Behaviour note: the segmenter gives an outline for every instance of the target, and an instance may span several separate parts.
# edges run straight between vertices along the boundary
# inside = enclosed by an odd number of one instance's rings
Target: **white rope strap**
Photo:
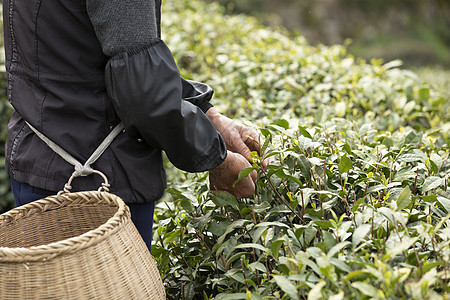
[[[68,182],[64,188],[64,192],[68,192],[71,188],[70,184],[73,178],[81,176],[86,176],[90,175],[94,173],[101,175],[105,181],[103,186],[107,191],[109,186],[107,179],[105,175],[99,171],[93,169],[91,166],[104,152],[109,146],[118,134],[123,131],[124,125],[121,121],[108,135],[98,147],[92,154],[84,164],[81,163],[70,154],[39,131],[26,121],[27,124],[39,138],[43,141],[55,152],[66,161],[74,166],[74,171],[71,176]]]

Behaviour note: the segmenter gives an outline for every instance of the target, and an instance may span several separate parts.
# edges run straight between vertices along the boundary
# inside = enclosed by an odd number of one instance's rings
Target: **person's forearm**
[[[257,177],[256,171],[252,171],[248,176],[243,178],[235,184],[235,183],[238,178],[239,174],[243,169],[251,167],[249,163],[242,155],[229,151],[225,161],[216,168],[209,171],[210,188],[213,190],[219,190],[228,192],[235,196],[238,199],[252,196],[255,190],[255,184]]]

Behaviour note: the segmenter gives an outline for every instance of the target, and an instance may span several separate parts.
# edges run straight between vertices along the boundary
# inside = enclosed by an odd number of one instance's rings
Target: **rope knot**
[[[77,165],[76,167],[75,165],[75,170],[72,175],[73,177],[88,176],[94,173],[94,169],[92,169],[89,165],[85,165],[83,166]]]

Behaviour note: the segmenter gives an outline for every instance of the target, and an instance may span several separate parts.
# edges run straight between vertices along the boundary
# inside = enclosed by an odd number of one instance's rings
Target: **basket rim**
[[[107,192],[89,191],[82,192],[67,193],[51,196],[20,206],[0,215],[0,225],[5,222],[6,223],[29,217],[35,213],[56,209],[63,207],[98,204],[105,204],[113,207],[117,207],[117,211],[107,221],[96,228],[77,236],[43,245],[27,247],[0,247],[0,262],[23,262],[47,260],[60,255],[71,253],[93,246],[106,239],[111,235],[118,231],[123,223],[130,219],[130,210],[119,196]]]

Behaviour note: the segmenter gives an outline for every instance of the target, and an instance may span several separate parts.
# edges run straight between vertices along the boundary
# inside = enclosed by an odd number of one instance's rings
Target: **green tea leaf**
[[[359,244],[367,235],[370,231],[371,229],[371,225],[369,224],[362,224],[362,225],[356,228],[353,233],[352,238],[352,244],[353,248],[354,248],[359,245]]]
[[[253,243],[243,243],[245,244],[240,244],[235,247],[235,249],[239,249],[252,248],[260,250],[264,252],[266,252],[266,248],[263,246],[259,244]]]
[[[254,262],[250,264],[249,263],[248,267],[252,272],[256,272],[256,270],[260,271],[264,273],[268,272],[265,266],[265,265],[260,262]]]
[[[275,221],[271,222],[262,222],[255,225],[255,228],[264,227],[271,227],[275,226],[278,227],[291,228],[288,225],[281,222]]]
[[[359,290],[361,293],[365,295],[373,298],[378,299],[378,290],[372,285],[362,282],[356,281],[358,282],[354,282],[350,285],[355,288]]]
[[[423,88],[419,89],[419,99],[425,101],[427,101],[430,97],[430,89],[428,88]]]
[[[307,246],[308,245],[309,245],[314,238],[317,232],[317,229],[313,228],[309,227],[311,228],[306,228],[304,232],[304,240]]]
[[[397,181],[401,182],[407,180],[412,180],[414,177],[415,179],[416,173],[412,171],[411,171],[408,169],[404,169],[399,171],[395,174],[393,181]]]
[[[256,284],[253,280],[247,278],[247,279],[244,280],[244,282],[250,285],[256,290],[258,289],[257,285]],[[254,296],[253,298],[251,293],[250,291],[247,291],[247,298],[245,298],[250,300],[252,299],[256,299],[258,298],[254,298],[256,297],[256,294],[252,295]]]
[[[193,206],[191,201],[189,199],[185,198],[181,199],[180,198],[178,203],[184,208],[182,209],[186,210],[187,212],[191,212],[194,211],[194,206]]]
[[[438,202],[442,205],[447,212],[448,213],[450,213],[450,199],[445,198],[445,197],[438,196],[436,197]]]
[[[435,176],[431,176],[426,178],[422,186],[422,192],[424,193],[434,189],[438,187],[443,183],[443,179],[439,177]]]
[[[251,295],[250,300],[264,300],[264,299],[259,293],[254,291],[255,292],[251,292]]]
[[[220,236],[224,234],[229,226],[230,226],[231,222],[231,221],[226,220],[228,221],[224,221],[216,222],[214,221],[209,225],[208,230],[210,232],[217,236]]]
[[[347,264],[346,262],[340,259],[336,258],[331,258],[330,260],[331,264],[332,264],[340,270],[346,272],[346,273],[350,273],[352,270]]]
[[[280,250],[282,245],[285,242],[282,240],[275,240],[271,245],[271,249],[272,253],[276,259],[278,259],[279,253]]]
[[[406,186],[398,196],[397,201],[396,200],[398,210],[401,210],[407,207],[411,204],[412,201],[411,196],[411,192],[408,186]]]
[[[322,231],[323,239],[327,250],[329,251],[337,242],[335,238],[329,231],[323,230]]]
[[[192,212],[194,209],[192,203],[196,201],[196,200],[192,195],[186,194],[179,190],[174,188],[167,188],[165,192],[169,193],[174,196],[174,200],[177,204],[181,205],[182,208],[188,212]]]
[[[358,270],[350,272],[345,276],[346,280],[352,280],[356,278],[360,279],[364,279],[370,276],[370,274],[368,270]]]
[[[305,127],[299,125],[298,128],[301,134],[306,137],[310,139],[312,139],[311,135],[309,133],[305,128]]]
[[[321,292],[323,287],[327,284],[326,283],[323,279],[316,284],[314,286],[310,291],[308,294],[308,299],[311,300],[319,300],[323,299],[322,292]],[[295,299],[294,297],[293,299]]]
[[[342,174],[346,172],[347,172],[352,169],[352,162],[350,158],[349,159],[347,155],[343,155],[345,156],[342,156],[340,161],[338,169],[339,169],[339,173]]]
[[[239,172],[238,179],[233,183],[233,187],[241,180],[246,177],[250,175],[250,173],[257,169],[256,167],[249,167],[244,169]]]
[[[244,277],[241,271],[237,269],[230,269],[229,271],[225,273],[225,276],[231,278],[240,283],[244,281]]]
[[[289,122],[287,120],[283,119],[279,119],[278,121],[277,119],[276,125],[277,125],[281,127],[282,127],[287,130],[288,128],[289,130]]]
[[[332,225],[330,222],[331,221],[320,220],[316,220],[318,221],[314,221],[314,224],[318,225],[319,227],[323,229],[327,229],[333,226]]]
[[[437,174],[439,172],[439,168],[438,167],[434,161],[430,160],[430,165],[432,170],[434,174]]]
[[[235,229],[243,227],[245,224],[250,223],[250,221],[245,219],[240,219],[236,221],[235,221],[227,227],[227,228],[224,234],[218,239],[217,244],[219,244],[219,245],[223,243],[227,235],[228,234],[234,231]]]
[[[234,196],[227,192],[221,191],[210,191],[211,199],[214,203],[216,205],[219,207],[223,207],[230,206],[235,209],[239,211],[239,205],[237,200]]]
[[[405,145],[409,145],[415,147],[420,143],[422,138],[422,134],[416,134],[416,133],[412,131],[406,136],[405,141]]]
[[[338,253],[340,253],[338,252],[351,243],[346,241],[345,242],[341,242],[337,244],[327,253],[327,257],[330,259],[331,258]]]
[[[402,241],[394,246],[394,247],[383,256],[383,259],[387,259],[392,258],[392,259],[397,255],[410,248],[419,238],[419,237],[410,238],[408,237],[403,237]]]
[[[262,226],[264,227],[259,227],[251,233],[252,241],[253,243],[257,243],[260,240],[261,236],[268,228],[267,226]]]
[[[352,212],[355,213],[364,201],[364,198],[360,198],[353,204],[352,208]]]
[[[408,153],[401,155],[398,159],[398,161],[403,162],[425,162],[426,158],[424,155],[420,155],[416,153]]]
[[[426,273],[432,269],[436,267],[444,264],[444,261],[431,262],[425,261],[422,267],[423,274],[424,273]]]
[[[244,300],[247,298],[247,294],[245,293],[219,293],[221,294],[217,294],[214,299],[217,300]],[[243,283],[244,279],[242,276],[242,281]],[[236,278],[235,280],[237,281]]]
[[[372,186],[367,189],[367,193],[377,192],[378,191],[383,190],[387,188],[385,185],[381,184],[373,186]]]
[[[322,145],[318,142],[315,142],[311,139],[304,136],[300,136],[298,139],[299,146],[303,149],[312,150],[313,150],[321,146]]]
[[[283,168],[280,168],[273,174],[276,175],[278,178],[283,179],[287,178],[295,182],[300,185],[302,184],[300,180],[298,178],[286,173],[284,169],[283,171]]]
[[[275,275],[273,278],[282,291],[286,293],[287,295],[293,299],[298,299],[297,290],[295,286],[287,277],[279,275]]]
[[[307,180],[308,182],[311,181],[311,164],[307,158],[303,155],[300,155],[298,161],[300,169],[303,175]]]
[[[437,196],[435,195],[430,195],[426,196],[423,196],[424,203],[425,202],[429,203],[433,203],[437,201],[438,201]]]
[[[251,252],[239,252],[234,254],[229,257],[227,257],[226,267],[228,268],[232,263],[238,259],[242,258],[240,257],[245,257],[245,255],[253,253]]]
[[[199,231],[202,232],[207,224],[208,223],[211,221],[212,215],[212,211],[210,211],[205,214],[205,215],[195,218],[193,218],[190,224]]]

